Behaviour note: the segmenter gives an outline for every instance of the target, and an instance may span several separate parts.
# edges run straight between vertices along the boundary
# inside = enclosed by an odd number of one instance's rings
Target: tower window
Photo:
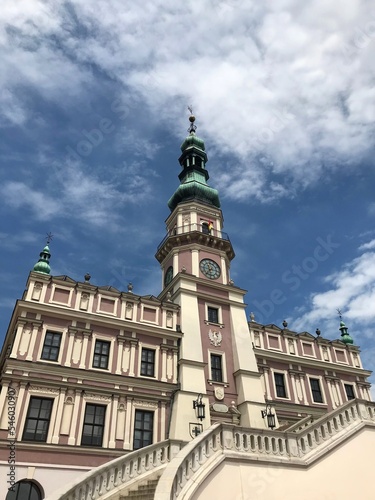
[[[350,384],[344,384],[347,398],[349,400],[355,399],[354,389],[352,385]]]
[[[310,379],[310,384],[312,395],[313,401],[317,403],[324,403],[319,379]]]
[[[81,443],[83,445],[92,446],[96,446],[100,447],[102,444],[104,429],[106,406],[100,405],[90,404],[86,405],[85,413]]]
[[[223,382],[222,357],[223,356],[215,354],[211,354],[211,380],[218,382]]]
[[[41,359],[52,361],[57,361],[58,359],[62,334],[58,333],[47,332],[45,338],[42,352]]]
[[[141,360],[141,369],[140,374],[143,376],[155,377],[155,350],[151,349],[144,348],[142,349]]]
[[[147,446],[153,443],[153,424],[154,412],[140,410],[136,410],[135,413],[134,436],[133,447],[134,450]]]
[[[210,234],[209,224],[207,222],[203,222],[202,225],[202,233],[206,234]]]
[[[98,340],[96,340],[94,353],[93,366],[94,368],[107,369],[108,367],[109,358],[110,342]]]
[[[207,308],[207,316],[208,322],[213,323],[219,323],[219,310],[220,309],[209,306]]]
[[[26,441],[31,441],[46,442],[49,426],[53,401],[52,399],[33,397],[31,396],[22,439]]]
[[[277,397],[286,398],[288,398],[287,397],[284,374],[280,373],[274,373],[274,377],[275,383],[276,393]]]

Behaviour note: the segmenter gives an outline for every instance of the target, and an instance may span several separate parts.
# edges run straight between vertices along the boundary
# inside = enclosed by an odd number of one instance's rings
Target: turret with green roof
[[[189,134],[181,145],[181,149],[182,153],[178,161],[183,169],[179,176],[181,184],[167,203],[172,212],[178,204],[182,202],[195,199],[207,204],[220,208],[220,204],[218,191],[208,186],[207,182],[209,175],[205,167],[208,160],[203,140],[196,136],[195,115],[188,117],[191,124],[189,128]]]
[[[51,256],[48,243],[47,244],[40,253],[40,257],[38,261],[34,266],[33,271],[40,273],[49,275],[51,270],[50,267],[49,260]]]

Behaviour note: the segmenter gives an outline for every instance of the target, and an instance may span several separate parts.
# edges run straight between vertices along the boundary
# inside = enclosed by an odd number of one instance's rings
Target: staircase
[[[351,400],[342,406],[316,420],[310,416],[289,427],[287,431],[278,431],[242,428],[233,424],[215,423],[189,443],[169,440],[146,447],[123,456],[88,472],[63,490],[50,495],[46,500],[128,500],[132,499],[145,500],[186,500],[191,499],[197,489],[217,466],[225,460],[238,460],[266,467],[272,464],[293,465],[295,469],[305,469],[365,427],[375,428],[375,403],[362,400]]]
[[[156,488],[159,480],[161,476],[161,472],[158,472],[149,479],[145,481],[139,481],[133,488],[129,488],[125,494],[121,494],[120,500],[154,500]]]

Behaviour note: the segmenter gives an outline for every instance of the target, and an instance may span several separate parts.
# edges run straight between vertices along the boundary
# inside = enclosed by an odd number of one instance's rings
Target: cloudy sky
[[[367,0],[338,3],[332,0],[299,1],[206,0],[186,2],[175,0],[116,1],[5,0],[2,4],[0,31],[1,222],[0,313],[1,338],[5,333],[15,299],[22,295],[27,276],[44,244],[46,232],[53,232],[51,271],[80,280],[90,271],[93,283],[125,289],[130,280],[136,293],[158,295],[161,285],[160,268],[153,254],[164,235],[167,201],[178,185],[180,143],[187,134],[188,105],[192,104],[197,117],[198,135],[205,139],[211,185],[219,189],[227,230],[237,253],[232,265],[232,279],[247,291],[248,312],[253,311],[258,322],[279,324],[287,318],[291,330],[314,332],[318,326],[325,338],[339,338],[337,308],[341,310],[356,344],[361,346],[365,366],[375,369],[375,169],[374,152],[375,112],[375,10]]]

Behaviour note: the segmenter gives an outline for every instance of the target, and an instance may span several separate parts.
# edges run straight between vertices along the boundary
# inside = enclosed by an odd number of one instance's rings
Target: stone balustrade
[[[155,494],[157,500],[170,500],[189,498],[199,483],[203,481],[210,471],[226,458],[233,458],[274,463],[292,463],[296,466],[305,467],[366,424],[375,426],[375,403],[362,400],[352,400],[315,421],[308,417],[286,431],[251,429],[239,427],[233,424],[216,423],[188,444],[178,441],[164,441],[130,453],[90,471],[81,479],[72,484],[65,492],[56,493],[45,500],[91,500],[117,498],[119,493],[124,493],[126,488],[145,478],[158,470],[162,472]]]
[[[162,469],[179,451],[185,443],[178,441],[166,440],[129,453],[92,470],[81,476],[69,486],[64,488],[64,491],[58,491],[50,496],[45,500],[93,500],[111,498],[116,491],[123,491],[125,487],[135,483],[140,477],[144,478],[156,471]]]
[[[216,466],[227,457],[278,463],[287,462],[299,466],[306,466],[324,453],[337,443],[345,439],[353,432],[366,423],[375,426],[375,403],[359,400],[351,400],[341,407],[314,421],[309,417],[298,427],[289,432],[240,428],[232,424],[216,424],[212,426],[181,450],[172,463],[168,464],[157,486],[155,497],[159,500],[173,500],[179,498],[188,498],[196,487],[198,483],[202,482],[212,468]]]

